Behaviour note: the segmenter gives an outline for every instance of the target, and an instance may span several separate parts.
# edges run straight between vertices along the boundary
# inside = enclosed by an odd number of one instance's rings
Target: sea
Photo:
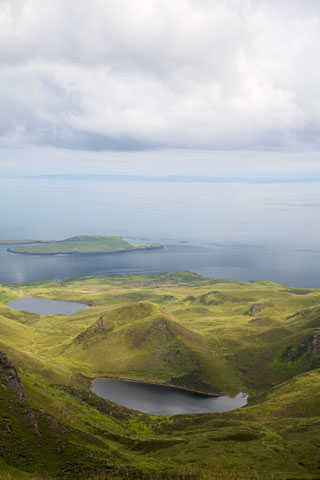
[[[17,255],[7,251],[8,245],[0,245],[0,283],[18,283],[79,276],[130,273],[155,273],[179,271],[190,271],[212,278],[230,278],[241,281],[256,281],[267,280],[295,287],[320,287],[320,183],[212,183],[124,181],[120,182],[106,180],[11,178],[0,180],[0,239],[58,240],[77,235],[120,235],[133,243],[160,243],[165,247],[159,250],[95,256],[91,255],[76,256],[60,255],[50,257]]]

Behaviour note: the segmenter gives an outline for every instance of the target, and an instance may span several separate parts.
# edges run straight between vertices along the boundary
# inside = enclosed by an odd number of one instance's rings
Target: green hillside
[[[150,380],[163,383],[173,384],[210,393],[221,393],[226,390],[240,389],[241,386],[229,365],[212,352],[205,337],[200,334],[190,330],[174,320],[164,307],[147,302],[138,302],[101,315],[94,324],[76,338],[65,352],[65,357],[73,359],[73,365],[81,372],[97,376],[104,376],[108,375],[145,380]]]
[[[240,282],[206,279],[194,274],[177,273],[164,275],[132,275],[79,278],[0,287],[0,350],[5,352],[8,360],[0,356],[0,478],[95,478],[125,478],[168,479],[178,478],[303,480],[320,478],[320,291],[313,289],[295,289],[269,282]],[[233,395],[242,390],[250,394],[248,406],[231,412],[156,417],[129,410],[90,393],[90,380],[98,376],[114,376],[182,386],[192,389]],[[25,296],[77,301],[93,305],[73,315],[40,315],[12,310],[5,305],[6,301]],[[15,376],[13,365],[18,368],[22,382]]]
[[[119,236],[109,236],[109,237],[94,235],[89,236],[77,236],[58,241],[53,241],[42,243],[38,243],[34,245],[21,246],[17,246],[7,249],[13,253],[38,254],[53,254],[98,253],[106,253],[126,251],[141,249],[161,248],[159,245],[143,244],[136,245],[123,240],[123,238]]]

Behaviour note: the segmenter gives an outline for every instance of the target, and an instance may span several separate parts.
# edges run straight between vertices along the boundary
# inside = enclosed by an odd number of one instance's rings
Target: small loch
[[[97,378],[92,383],[91,390],[97,395],[101,397],[112,401],[127,408],[138,410],[142,412],[154,415],[167,415],[218,412],[223,412],[246,406],[248,395],[242,392],[232,398],[225,396],[210,396],[174,387],[168,386],[106,378]]]
[[[89,305],[76,302],[62,301],[40,298],[28,297],[24,297],[12,301],[7,304],[7,306],[15,310],[22,311],[38,314],[68,314],[66,315],[74,314],[81,310],[89,307]]]

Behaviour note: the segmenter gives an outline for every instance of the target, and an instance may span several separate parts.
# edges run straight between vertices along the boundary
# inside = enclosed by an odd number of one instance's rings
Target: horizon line
[[[90,181],[95,180],[117,182],[139,182],[162,183],[170,182],[175,183],[313,183],[320,183],[320,175],[314,178],[309,176],[297,178],[298,177],[265,177],[267,178],[256,177],[252,178],[248,177],[223,177],[207,176],[203,175],[199,176],[185,175],[166,175],[154,176],[134,175],[126,174],[122,175],[116,174],[81,174],[60,173],[56,174],[48,174],[19,177],[14,178],[45,180],[53,180],[62,179],[77,181],[86,180]]]

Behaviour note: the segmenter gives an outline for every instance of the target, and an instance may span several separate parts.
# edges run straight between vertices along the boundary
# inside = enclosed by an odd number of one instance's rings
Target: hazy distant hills
[[[289,176],[291,175],[281,176],[257,177],[253,178],[245,177],[228,177],[202,176],[155,176],[133,175],[91,174],[51,174],[28,177],[25,178],[44,180],[68,180],[79,181],[83,180],[88,181],[130,182],[150,182],[161,183],[165,182],[174,183],[263,183],[289,183],[320,182],[320,176],[313,175],[312,177],[300,175],[299,177]]]

